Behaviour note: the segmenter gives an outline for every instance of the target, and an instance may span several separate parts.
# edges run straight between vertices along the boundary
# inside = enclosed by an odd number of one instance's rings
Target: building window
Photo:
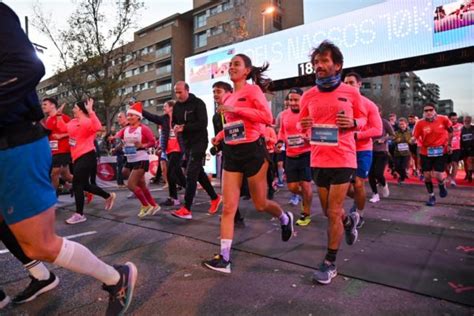
[[[233,8],[233,0],[226,0],[222,2],[223,9],[224,11],[228,10],[232,8]]]
[[[169,64],[160,64],[162,65],[157,65],[156,72],[157,75],[166,75],[170,73],[171,73],[171,65]]]
[[[169,43],[159,46],[157,46],[156,55],[156,57],[160,57],[164,55],[170,54],[171,52],[171,44]]]
[[[195,35],[195,48],[198,48],[203,47],[207,45],[207,32],[205,31],[200,33],[199,33]]]
[[[223,32],[223,25],[219,25],[219,26],[211,28],[211,34],[212,36],[217,35]]]
[[[276,29],[281,30],[282,28],[282,18],[281,14],[277,12],[273,16],[273,27]]]
[[[166,92],[170,92],[172,88],[171,82],[161,82],[163,83],[159,83],[156,87],[156,93],[159,94]]]
[[[207,23],[207,12],[204,12],[195,16],[195,28],[200,28],[206,25]]]
[[[221,6],[220,4],[210,9],[210,14],[211,16],[219,13],[222,12],[222,4]]]

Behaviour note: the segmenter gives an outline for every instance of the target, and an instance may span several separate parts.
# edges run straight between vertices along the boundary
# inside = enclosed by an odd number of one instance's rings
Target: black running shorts
[[[336,185],[340,184],[349,183],[355,177],[356,169],[350,168],[313,168],[313,179],[318,187],[323,187],[328,189],[332,185]]]

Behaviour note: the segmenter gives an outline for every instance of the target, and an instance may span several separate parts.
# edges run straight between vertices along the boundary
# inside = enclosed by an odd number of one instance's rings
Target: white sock
[[[224,259],[224,260],[229,261],[230,259],[230,254],[232,242],[232,239],[221,239],[220,244],[221,242],[221,248],[220,253]]]
[[[289,221],[289,219],[288,215],[284,212],[282,212],[282,213],[279,217],[279,218],[281,225],[288,225]]]
[[[35,260],[34,260],[24,266],[34,278],[41,281],[50,279],[50,272],[47,268],[42,262]]]
[[[62,246],[59,254],[55,260],[54,264],[75,272],[91,276],[101,281],[107,285],[114,285],[118,283],[120,279],[120,275],[116,269],[111,266],[106,264],[94,255],[89,249],[78,243],[63,238]]]

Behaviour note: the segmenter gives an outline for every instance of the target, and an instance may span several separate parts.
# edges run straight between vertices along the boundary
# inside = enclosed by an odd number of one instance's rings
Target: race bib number
[[[173,129],[170,129],[169,138],[171,139],[175,139],[176,137],[176,135]]]
[[[58,150],[58,141],[56,140],[53,140],[49,141],[49,142],[51,150],[55,151]]]
[[[69,144],[71,147],[75,147],[76,145],[76,140],[72,138],[69,138]]]
[[[409,147],[408,143],[398,143],[397,146],[399,152],[404,152],[409,151]]]
[[[313,124],[311,131],[311,139],[310,143],[313,145],[328,146],[338,146],[338,128],[336,125],[324,124]]]
[[[240,140],[242,140],[246,138],[245,131],[245,127],[243,121],[235,121],[237,122],[228,123],[224,125],[224,138],[225,142]]]
[[[287,139],[288,147],[291,148],[296,148],[304,146],[304,140],[302,136],[303,135],[298,134],[296,135],[288,135]]]
[[[462,141],[464,142],[473,140],[472,139],[472,133],[466,133],[468,134],[463,134],[462,137]]]
[[[444,152],[444,147],[442,146],[439,146],[435,147],[428,147],[428,157],[438,157],[443,156]]]
[[[127,155],[133,155],[137,153],[137,150],[135,146],[125,146],[124,149],[124,154]]]

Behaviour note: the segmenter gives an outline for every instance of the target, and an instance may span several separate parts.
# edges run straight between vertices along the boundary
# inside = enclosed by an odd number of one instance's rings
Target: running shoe
[[[299,219],[296,221],[296,225],[301,226],[306,226],[310,224],[311,223],[311,219],[310,215],[305,214],[301,214]]]
[[[64,221],[68,224],[72,225],[77,224],[83,222],[84,222],[88,219],[85,216],[77,213],[74,213],[71,217]]]
[[[357,211],[356,205],[354,204],[353,204],[349,211],[349,213],[353,213]]]
[[[369,202],[374,203],[376,203],[380,201],[380,199],[379,194],[373,194],[371,200],[370,198]]]
[[[161,202],[161,206],[180,206],[180,204],[179,200],[169,197],[168,197],[166,201],[162,203]]]
[[[450,182],[451,186],[456,187],[457,185],[456,181],[455,180],[451,180]]]
[[[284,183],[282,181],[278,181],[276,184],[277,187],[279,188],[283,188],[284,187]]]
[[[291,205],[296,206],[299,204],[299,196],[295,194],[293,194],[290,199],[288,203]]]
[[[106,199],[106,203],[105,210],[106,210],[110,211],[113,207],[114,203],[116,199],[116,193],[112,192],[109,197],[109,198]]]
[[[390,193],[389,190],[388,183],[386,183],[385,186],[381,186],[381,191],[382,197],[386,198],[387,197],[388,197]]]
[[[216,254],[212,259],[208,260],[202,262],[203,266],[204,266],[212,270],[228,274],[231,273],[231,261],[226,261],[223,257],[223,256],[219,254],[219,255]]]
[[[0,290],[0,309],[2,309],[7,306],[10,302],[11,301],[9,296],[6,295],[3,290]]]
[[[178,210],[171,213],[171,215],[172,215],[179,218],[184,219],[192,219],[192,215],[191,211],[190,211],[184,206]]]
[[[134,193],[132,192],[127,195],[127,199],[135,199],[136,197]]]
[[[94,197],[94,195],[93,194],[88,192],[83,192],[85,193],[86,203],[86,204],[90,204],[92,201]]]
[[[161,210],[161,207],[158,205],[154,205],[156,206],[150,206],[148,210],[146,215],[154,216],[152,215],[154,215]]]
[[[357,225],[359,221],[360,216],[357,212],[353,212],[346,216],[348,216],[350,220],[350,225],[344,227],[345,231],[345,235],[346,243],[349,245],[353,245],[356,241],[358,236]]]
[[[54,273],[50,272],[50,276],[48,280],[39,280],[30,275],[31,281],[27,288],[17,295],[12,301],[16,304],[20,304],[32,301],[33,300],[40,295],[49,291],[55,288],[59,283],[59,279]]]
[[[148,205],[144,206],[142,205],[140,208],[138,215],[139,218],[142,218],[146,216],[151,207],[151,206]]]
[[[365,223],[365,221],[363,217],[361,216],[360,215],[359,221],[356,227],[357,227],[357,229],[363,228],[362,227]]]
[[[210,214],[215,214],[218,210],[219,207],[222,202],[222,197],[221,195],[217,195],[217,198],[213,200],[211,200],[211,204],[209,209],[208,212]]]
[[[337,276],[337,270],[335,264],[324,260],[319,266],[317,270],[314,272],[313,276],[313,280],[319,283],[324,284],[329,284],[333,278]]]
[[[445,198],[448,194],[448,192],[445,185],[438,185],[439,189],[439,194],[441,198]]]
[[[138,274],[136,266],[132,262],[128,262],[124,265],[118,265],[113,267],[120,273],[120,278],[119,282],[115,285],[108,286],[104,284],[103,289],[109,293],[109,303],[106,312],[106,316],[124,315],[131,303]]]
[[[436,199],[434,195],[430,195],[428,201],[426,203],[427,206],[435,206],[436,203]]]
[[[287,241],[292,237],[294,229],[293,225],[294,219],[293,214],[290,212],[286,212],[284,213],[288,216],[289,220],[287,225],[281,225],[281,228],[282,240],[286,242]]]

